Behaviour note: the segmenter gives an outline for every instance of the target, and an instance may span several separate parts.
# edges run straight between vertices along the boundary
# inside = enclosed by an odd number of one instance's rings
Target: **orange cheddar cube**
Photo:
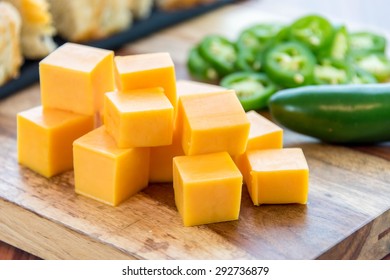
[[[173,163],[173,185],[176,205],[185,226],[191,226],[219,222],[235,220],[239,219],[239,214],[241,201],[242,179],[242,175],[227,152],[220,152],[211,154],[191,156],[179,156],[174,158]]]
[[[105,127],[101,126],[76,140],[73,145],[74,161],[75,191],[80,194],[110,205],[116,206],[133,195],[140,191],[148,185],[148,177],[150,148],[139,148],[121,149],[117,147],[114,140],[106,131]]]
[[[187,95],[206,94],[218,92],[226,92],[227,89],[220,86],[205,83],[192,81],[182,80],[180,80],[176,82],[177,94],[179,100],[181,95],[182,96]],[[182,124],[181,123],[181,118],[178,118],[178,110],[176,110],[175,123],[175,127],[179,128]]]
[[[115,56],[115,75],[117,88],[122,91],[132,90],[145,88],[162,87],[171,104],[176,108],[177,101],[176,90],[175,70],[174,65],[169,53],[152,53],[148,54],[144,54],[123,56]]]
[[[104,95],[107,91],[113,91],[115,86],[114,79],[114,64],[113,59],[114,55],[113,51],[106,50],[72,43],[66,43],[54,51],[41,61],[39,65],[42,106],[49,108],[54,108],[72,111],[78,113],[91,115],[102,111]]]
[[[254,205],[267,204],[282,204],[293,203],[306,204],[308,196],[308,185],[309,169],[304,154],[300,148],[287,148],[283,149],[253,150],[245,152],[245,159],[242,170],[246,184]]]
[[[169,145],[172,143],[173,125],[173,107],[163,92],[162,88],[152,88],[150,89],[145,89],[122,92],[110,92],[106,94],[105,107],[104,122],[108,132],[113,136],[119,148],[140,147],[151,147],[165,145]]]
[[[246,115],[234,91],[229,90],[227,91],[196,95],[189,95],[181,96],[179,102],[178,116],[181,120],[176,121],[180,125],[179,130],[182,135],[182,146],[186,155],[191,155],[211,153],[226,151],[232,156],[241,154],[245,151],[250,128],[250,124]]]
[[[150,169],[149,178],[149,182],[154,183],[161,183],[172,182],[173,179],[172,174],[172,161],[175,156],[180,156],[184,155],[184,152],[181,143],[180,133],[178,127],[181,126],[176,123],[174,129],[173,139],[171,145],[155,147],[151,147]],[[184,95],[207,94],[217,92],[222,92],[227,90],[222,87],[215,85],[199,82],[183,80],[178,80],[176,84],[178,98]],[[176,117],[176,122],[178,119]]]
[[[265,149],[281,149],[283,146],[283,130],[278,126],[261,115],[254,111],[250,111],[246,113],[249,121],[251,125],[247,145],[246,150]],[[244,159],[244,153],[235,157],[234,156],[234,160],[241,171],[242,171],[243,167],[242,167]]]
[[[279,149],[283,147],[283,130],[278,126],[266,118],[259,114],[255,111],[250,111],[246,113],[249,121],[251,125],[248,140],[247,146],[247,150],[260,149]]]
[[[92,116],[81,115],[65,111],[53,109],[44,109],[40,106],[18,113],[17,118],[17,145],[18,159],[19,163],[46,177],[51,177],[73,168],[73,160],[72,145],[73,141],[89,131],[93,129],[94,120]]]
[[[176,130],[174,130],[172,144],[164,146],[151,147],[150,154],[149,183],[165,183],[173,181],[173,157],[180,156],[184,155],[179,135]]]

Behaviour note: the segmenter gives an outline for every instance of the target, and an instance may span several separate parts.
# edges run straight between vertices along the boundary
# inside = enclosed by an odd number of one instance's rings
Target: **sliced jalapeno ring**
[[[278,23],[260,23],[262,24],[257,24],[247,29],[254,33],[257,38],[261,40],[260,41],[264,43],[264,42],[269,40],[273,38],[284,26],[282,24]]]
[[[345,26],[339,26],[334,28],[334,32],[330,44],[318,52],[318,57],[321,59],[325,58],[329,58],[342,61],[346,61],[351,50],[349,37],[348,32]]]
[[[330,47],[330,57],[336,59],[341,60],[345,60],[350,50],[350,41],[349,39],[348,32],[345,26],[341,26],[335,30],[335,32],[332,43]]]
[[[243,51],[248,52],[257,52],[261,50],[263,46],[253,32],[249,30],[244,30],[240,35],[236,43],[237,48],[238,52]]]
[[[214,82],[218,80],[219,78],[218,74],[214,67],[200,55],[198,47],[195,47],[190,50],[188,57],[187,64],[187,68],[192,77],[202,81]]]
[[[381,53],[360,53],[354,55],[353,59],[356,66],[360,68],[365,70],[373,75],[380,82],[384,82],[390,80],[390,60],[385,54]]]
[[[270,24],[263,23],[265,24],[258,24],[251,26],[240,33],[240,35],[236,43],[238,50],[242,49],[249,50],[253,52],[259,52],[264,50],[270,40],[272,40],[282,27],[280,24],[276,24],[268,23]]]
[[[362,52],[360,51],[369,52],[379,52],[384,53],[386,48],[387,40],[382,36],[381,35],[370,32],[356,32],[350,34],[351,50],[354,52]]]
[[[236,63],[236,68],[241,71],[255,72],[259,72],[262,68],[262,64],[260,60],[256,59],[256,55],[249,51],[246,51],[242,50],[238,52],[238,55]]]
[[[237,58],[237,53],[234,44],[224,37],[217,35],[209,35],[204,38],[201,42],[199,46],[199,51],[202,57],[210,63],[216,70],[220,76],[227,75],[235,70],[235,62]]]
[[[316,64],[314,70],[314,80],[316,84],[346,84],[350,82],[352,78],[353,74],[352,69],[350,65],[338,60],[324,59],[320,64]]]
[[[330,41],[332,37],[333,32],[333,28],[330,22],[326,18],[316,15],[309,15],[300,18],[294,22],[292,24],[290,28],[290,35],[291,39],[296,40],[304,44],[308,47],[315,52],[319,51],[325,47]]]
[[[313,79],[313,74],[315,62],[315,58],[311,51],[301,44],[297,42],[287,42],[276,45],[268,51],[265,58],[265,70],[269,77],[276,83],[284,87],[295,87],[303,85],[311,84]]]
[[[236,72],[225,77],[221,80],[221,86],[235,90],[238,97],[245,111],[254,110],[258,110],[267,107],[268,101],[271,96],[276,92],[277,88],[275,84],[263,73]]]

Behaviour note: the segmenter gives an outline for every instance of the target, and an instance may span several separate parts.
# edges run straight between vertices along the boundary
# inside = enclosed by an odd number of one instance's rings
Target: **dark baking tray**
[[[230,3],[236,2],[238,0],[219,0],[214,3],[202,5],[193,8],[167,12],[154,9],[151,16],[146,19],[135,21],[129,29],[111,36],[105,39],[87,42],[84,44],[101,48],[115,50],[119,48],[123,45],[173,25],[208,12]],[[0,99],[8,96],[38,81],[39,79],[39,60],[26,60],[21,69],[19,77],[8,82],[0,87]],[[60,45],[66,41],[58,37],[54,40]]]

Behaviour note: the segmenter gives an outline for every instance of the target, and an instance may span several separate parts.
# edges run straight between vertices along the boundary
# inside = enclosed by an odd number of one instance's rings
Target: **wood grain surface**
[[[302,147],[310,169],[309,201],[307,205],[269,205],[254,207],[244,186],[240,216],[238,221],[219,223],[194,227],[183,227],[174,203],[172,184],[152,185],[117,207],[111,207],[75,194],[72,170],[47,180],[16,162],[16,113],[40,104],[38,83],[0,102],[0,163],[0,239],[1,258],[13,259],[16,253],[9,244],[32,254],[19,253],[20,259],[235,259],[383,259],[390,253],[390,143],[376,146],[350,147],[328,145],[311,138],[285,130],[284,146],[289,147]],[[279,18],[256,10],[256,3],[250,2],[221,9],[213,13],[166,30],[118,50],[119,55],[163,51],[171,52],[176,68],[178,79],[189,79],[185,68],[187,50],[206,33],[218,33],[234,36],[245,26],[260,20],[267,21]]]

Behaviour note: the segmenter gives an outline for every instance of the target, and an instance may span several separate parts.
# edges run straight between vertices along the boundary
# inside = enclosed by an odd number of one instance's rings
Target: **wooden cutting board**
[[[310,182],[309,201],[307,205],[268,205],[257,207],[253,206],[244,185],[240,217],[238,221],[228,222],[192,227],[184,227],[174,204],[172,184],[152,185],[116,208],[74,194],[73,171],[48,179],[44,178],[18,164],[16,160],[16,113],[40,104],[38,84],[0,102],[0,239],[44,259],[357,259],[381,259],[390,252],[390,142],[377,146],[357,147],[351,148],[324,144],[310,138],[285,130],[284,146],[289,147],[301,147],[306,155],[310,170]],[[243,27],[255,22],[279,19],[254,9],[257,4],[245,3],[224,8],[124,47],[117,54],[129,54],[162,51],[170,52],[175,63],[178,79],[188,78],[185,68],[186,53],[191,46],[207,33],[217,33],[235,36]]]

